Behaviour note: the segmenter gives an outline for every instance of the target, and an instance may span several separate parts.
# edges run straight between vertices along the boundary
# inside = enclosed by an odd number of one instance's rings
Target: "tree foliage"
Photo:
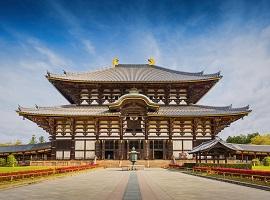
[[[243,144],[247,144],[251,143],[252,138],[257,137],[255,136],[259,136],[259,133],[250,133],[252,134],[245,135],[241,134],[237,136],[229,136],[226,141],[226,142],[230,143]]]
[[[29,143],[30,144],[37,144],[37,140],[35,135],[32,135],[31,139]]]
[[[18,145],[22,144],[21,140],[18,139],[14,142],[12,142],[0,143],[0,146],[7,146]]]
[[[267,134],[263,135],[258,135],[252,138],[251,140],[251,144],[262,145],[270,145],[270,134]]]
[[[39,143],[45,143],[45,141],[44,136],[40,136],[39,139]]]
[[[12,154],[10,154],[7,158],[6,166],[13,167],[17,165],[17,161],[14,155]]]
[[[6,166],[6,160],[4,158],[0,158],[0,167]]]
[[[262,161],[263,165],[266,166],[270,166],[270,156],[265,157]]]

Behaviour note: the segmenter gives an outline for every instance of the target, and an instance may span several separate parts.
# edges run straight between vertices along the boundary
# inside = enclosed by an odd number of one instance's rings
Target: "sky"
[[[218,135],[223,138],[235,135],[257,132],[263,133],[270,133],[270,23],[270,1],[251,0],[223,1],[192,1],[120,1],[36,0],[7,0],[0,2],[0,142],[14,142],[17,138],[27,143],[33,134],[47,138],[48,134],[31,121],[22,119],[15,111],[19,105],[24,107],[61,105],[68,103],[47,80],[44,76],[47,70],[54,73],[63,73],[63,70],[74,72],[88,71],[110,66],[113,58],[118,57],[121,63],[147,63],[148,57],[154,57],[157,65],[181,71],[213,73],[220,71],[223,77],[197,104],[220,106],[232,105],[238,107],[249,105],[252,110],[250,115],[234,123]]]

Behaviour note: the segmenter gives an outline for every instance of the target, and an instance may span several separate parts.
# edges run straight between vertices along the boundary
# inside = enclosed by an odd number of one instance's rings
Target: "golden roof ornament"
[[[148,65],[155,65],[155,60],[153,58],[149,58],[148,61]]]
[[[114,58],[112,62],[113,66],[114,67],[119,64],[119,59],[118,58]]]

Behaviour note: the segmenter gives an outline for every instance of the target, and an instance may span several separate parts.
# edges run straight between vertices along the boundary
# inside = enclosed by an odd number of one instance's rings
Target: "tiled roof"
[[[41,150],[50,149],[51,147],[51,143],[49,142],[45,143],[34,144],[20,145],[4,146],[0,146],[0,153],[10,153],[21,152],[32,151]]]
[[[216,137],[216,138],[203,143],[192,149],[189,153],[192,154],[198,152],[202,152],[210,149],[215,147],[218,143],[234,151],[240,151],[259,152],[269,152],[270,154],[270,145],[262,145],[244,144],[239,144],[227,143],[220,138]]]
[[[110,112],[107,105],[99,106],[88,106],[66,105],[61,106],[51,107],[26,108],[20,107],[17,112],[22,115],[35,115],[56,116],[117,116],[121,114],[118,112]],[[198,105],[184,105],[180,106],[160,106],[159,110],[155,112],[148,112],[149,117],[155,115],[162,116],[202,116],[209,115],[213,116],[220,115],[236,115],[250,112],[249,107],[235,108],[230,107],[232,106],[222,107],[218,107]]]
[[[270,145],[261,145],[245,144],[238,144],[236,145],[240,148],[238,149],[244,151],[261,152],[269,152],[270,154]]]
[[[65,80],[83,82],[176,82],[195,81],[213,79],[217,79],[221,78],[220,73],[210,74],[203,74],[203,72],[193,73],[183,72],[169,69],[157,66],[144,64],[119,64],[117,66],[84,73],[76,73],[54,74],[48,73],[47,78],[50,80],[56,79],[59,80]]]

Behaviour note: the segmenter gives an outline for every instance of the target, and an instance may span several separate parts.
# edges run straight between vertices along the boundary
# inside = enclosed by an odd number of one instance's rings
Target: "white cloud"
[[[228,22],[204,35],[185,37],[183,27],[175,27],[174,32],[142,29],[131,30],[128,43],[120,45],[116,42],[111,44],[103,44],[105,48],[96,55],[96,49],[91,40],[86,37],[76,18],[61,7],[56,8],[68,25],[71,33],[82,46],[82,50],[94,55],[91,59],[91,64],[96,64],[95,68],[106,63],[110,64],[113,57],[118,55],[120,62],[131,63],[147,63],[147,58],[154,57],[158,65],[172,68],[183,71],[199,71],[204,70],[206,74],[221,71],[223,78],[199,103],[209,105],[223,106],[232,104],[236,107],[250,105],[253,111],[249,116],[234,123],[219,135],[223,137],[243,133],[249,133],[257,131],[264,133],[270,131],[269,121],[270,117],[269,95],[270,91],[270,26],[260,29],[253,25],[248,28],[241,27],[242,31],[230,29],[227,27],[235,27]],[[67,103],[64,99],[49,83],[43,76],[47,69],[54,72],[62,71],[62,66],[76,66],[77,64],[58,53],[38,40],[20,37],[21,45],[6,44],[0,41],[0,48],[7,50],[0,52],[0,131],[0,141],[7,141],[19,138],[27,140],[33,133],[48,135],[33,123],[21,120],[14,111],[19,103],[24,106],[43,105],[55,105]],[[72,68],[76,71],[82,69]],[[90,63],[85,63],[85,67]]]
[[[35,105],[47,105],[66,104],[67,102],[44,77],[46,70],[59,71],[63,69],[58,67],[60,66],[70,64],[68,60],[63,58],[52,50],[35,39],[38,42],[30,42],[26,40],[14,44],[10,43],[1,43],[0,48],[7,50],[0,53],[0,117],[0,142],[11,141],[15,141],[16,139],[20,139],[27,143],[32,134],[48,136],[47,134],[33,123],[27,120],[23,121],[21,116],[20,118],[15,111],[19,105],[27,107],[31,107]]]

